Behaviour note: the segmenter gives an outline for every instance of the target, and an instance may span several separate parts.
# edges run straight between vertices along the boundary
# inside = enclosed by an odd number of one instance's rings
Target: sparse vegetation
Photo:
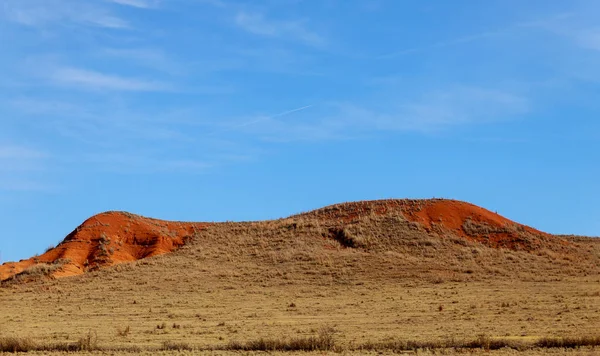
[[[51,263],[39,262],[31,266],[1,282],[4,284],[19,283],[21,282],[39,280],[50,276],[54,273],[62,269],[64,265],[70,263],[70,260],[66,259],[59,259]]]
[[[98,343],[98,338],[97,333],[90,330],[86,335],[80,338],[76,344],[75,344],[78,351],[92,351],[99,350]]]
[[[118,328],[117,331],[117,335],[122,337],[126,337],[130,334],[131,330],[130,326],[129,326],[122,328]]]
[[[35,350],[37,346],[34,343],[30,338],[6,337],[0,337],[0,352],[14,352],[12,353],[21,352],[27,352]]]
[[[225,348],[226,350],[247,351],[327,351],[334,350],[335,345],[334,336],[335,330],[330,327],[322,327],[317,336],[287,338],[283,339],[267,338],[260,338],[260,339],[243,343],[234,342],[229,343]]]
[[[574,348],[586,346],[591,346],[596,347],[600,346],[600,336],[576,336],[574,337],[566,337],[562,338],[558,337],[548,337],[537,340],[534,344],[535,347],[546,348]]]
[[[393,210],[370,209],[358,204],[347,210],[342,204],[313,213],[272,221],[199,225],[184,231],[174,222],[169,231],[180,231],[179,236],[194,236],[190,242],[175,252],[97,270],[96,245],[105,245],[108,253],[112,247],[135,251],[135,258],[153,255],[153,239],[178,242],[162,232],[159,222],[148,223],[147,239],[138,233],[140,245],[128,246],[127,238],[111,230],[102,244],[96,243],[103,223],[89,231],[93,243],[76,242],[94,253],[80,255],[79,261],[87,260],[92,272],[66,279],[34,279],[29,283],[4,284],[0,290],[0,305],[11,305],[0,310],[3,350],[17,347],[40,352],[92,350],[114,354],[120,350],[182,354],[216,350],[223,353],[317,351],[340,351],[350,354],[401,352],[419,350],[462,350],[476,353],[498,349],[541,354],[549,347],[556,353],[565,348],[592,348],[598,346],[597,327],[600,323],[599,282],[600,243],[583,238],[531,239],[537,251],[490,247],[493,245],[450,233],[442,227],[413,221]],[[64,260],[42,265],[20,275],[53,273],[51,269],[68,263],[73,270],[75,262]],[[130,234],[137,233],[135,217],[126,218]],[[319,333],[320,325],[333,325],[336,332]],[[110,229],[123,228],[111,222]],[[423,207],[415,203],[415,212]],[[16,335],[30,338],[9,338]]]
[[[195,349],[187,343],[183,342],[165,341],[164,341],[162,345],[162,346],[161,350],[166,351],[192,351]]]
[[[234,351],[290,352],[295,351],[309,352],[314,351],[329,351],[342,352],[355,351],[400,352],[424,350],[474,350],[478,349],[487,351],[505,349],[511,349],[521,351],[540,349],[571,349],[600,346],[600,336],[565,338],[544,338],[531,341],[515,340],[499,338],[491,338],[483,334],[473,339],[458,340],[452,339],[441,341],[393,340],[382,342],[366,342],[357,344],[343,345],[336,343],[333,336],[335,332],[331,327],[323,327],[317,336],[282,338],[265,338],[244,342],[233,341],[225,345],[218,345],[199,347],[195,347],[185,342],[168,340],[163,342],[159,348],[131,346],[99,346],[97,342],[97,335],[91,332],[75,343],[36,343],[32,339],[11,337],[0,338],[0,352],[12,353],[37,351],[58,352],[94,351],[111,352],[125,351],[130,352],[155,351],[209,351],[213,350]]]

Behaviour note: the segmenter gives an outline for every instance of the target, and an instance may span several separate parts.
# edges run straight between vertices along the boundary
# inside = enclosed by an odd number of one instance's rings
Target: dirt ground
[[[538,282],[499,280],[494,282],[445,282],[432,284],[427,282],[372,283],[367,281],[341,285],[308,285],[291,281],[275,285],[255,286],[242,284],[234,278],[191,274],[180,285],[173,276],[159,274],[160,263],[156,263],[157,272],[147,279],[130,278],[125,282],[116,278],[115,273],[95,278],[65,279],[33,286],[22,286],[0,290],[0,336],[25,336],[46,342],[76,341],[90,332],[97,334],[99,344],[105,346],[137,345],[158,348],[164,341],[181,342],[196,346],[224,345],[231,341],[255,340],[262,337],[283,338],[314,335],[323,326],[334,327],[336,343],[346,345],[393,340],[441,340],[449,338],[470,338],[480,335],[528,340],[535,337],[595,335],[600,324],[600,284],[597,277],[567,278],[550,282]]]

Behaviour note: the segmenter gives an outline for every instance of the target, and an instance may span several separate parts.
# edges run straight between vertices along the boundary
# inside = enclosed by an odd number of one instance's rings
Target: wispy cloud
[[[51,155],[46,152],[28,146],[12,144],[0,144],[0,191],[38,191],[47,190],[47,186],[35,180],[36,176],[36,172],[42,171]]]
[[[566,12],[547,17],[543,19],[515,23],[502,27],[496,29],[483,31],[453,38],[416,47],[402,49],[385,54],[378,57],[380,59],[391,59],[405,55],[431,50],[461,45],[502,36],[517,30],[522,30],[528,28],[539,28],[555,21],[567,18],[573,16],[571,12]]]
[[[225,1],[219,0],[195,0],[196,3],[204,4],[212,6],[221,8],[225,8],[229,6],[228,5]]]
[[[47,153],[37,150],[28,147],[16,145],[2,145],[0,148],[0,160],[17,160],[38,159],[48,157]]]
[[[214,166],[205,160],[194,158],[183,158],[178,155],[164,156],[162,157],[156,153],[142,152],[137,152],[121,152],[117,153],[105,152],[99,152],[82,155],[79,159],[93,164],[96,169],[103,171],[109,171],[123,173],[141,174],[152,173],[166,173],[170,174],[185,173],[193,174],[202,173]]]
[[[513,27],[512,26],[506,28],[494,31],[487,31],[478,33],[455,38],[446,41],[442,41],[423,46],[403,49],[379,56],[380,59],[390,59],[405,55],[429,50],[436,49],[458,45],[472,42],[501,35]]]
[[[170,58],[164,51],[156,48],[106,48],[98,50],[99,55],[112,59],[116,59],[129,61],[141,66],[171,74],[180,74],[186,71],[186,67],[188,66]]]
[[[108,1],[121,5],[144,9],[149,9],[158,7],[158,5],[159,1],[155,0],[154,1],[146,0],[108,0]]]
[[[42,27],[55,24],[74,23],[82,25],[88,25],[107,28],[119,29],[128,28],[129,26],[128,22],[112,13],[106,9],[95,5],[92,3],[68,0],[5,0],[0,13],[3,17],[9,20],[23,25],[35,27]]]
[[[302,111],[310,108],[315,105],[308,105],[305,106],[289,110],[273,115],[267,116],[263,116],[231,126],[225,129],[217,132],[232,131],[263,122],[290,115],[294,113]]]
[[[529,111],[530,104],[527,98],[512,92],[485,88],[456,85],[443,90],[430,91],[416,97],[401,97],[388,101],[395,104],[368,103],[332,102],[321,104],[310,115],[299,113],[299,117],[293,120],[278,120],[280,116],[261,117],[239,124],[234,128],[268,141],[313,141],[337,139],[354,139],[384,132],[418,132],[426,134],[448,130],[454,127],[480,124],[511,120]],[[307,107],[288,112],[304,111]]]
[[[27,178],[12,179],[4,178],[0,177],[0,191],[9,192],[33,192],[37,193],[42,192],[50,192],[54,191],[58,189],[58,187],[48,184],[46,184],[26,179]]]
[[[596,51],[600,51],[600,28],[591,29],[582,31],[576,34],[575,37],[576,40],[579,45],[587,49],[590,49]]]
[[[56,154],[53,160],[59,162],[63,168],[75,167],[85,162],[95,170],[103,172],[136,173],[164,173],[195,174],[205,172],[215,166],[224,165],[230,162],[250,159],[257,155],[255,146],[234,140],[228,140],[226,131],[219,135],[205,135],[207,130],[213,130],[220,126],[218,118],[203,118],[198,109],[180,110],[136,107],[114,101],[111,95],[96,98],[92,101],[79,102],[76,98],[71,101],[52,100],[22,97],[0,102],[14,110],[14,123],[27,122],[60,137],[61,142],[76,145],[78,149],[65,155]],[[16,169],[15,163],[28,161],[28,166],[35,167],[48,160],[42,152],[19,146],[4,146],[0,151],[0,169],[10,167]],[[12,157],[10,166],[7,160],[2,160],[3,156]],[[18,158],[33,157],[27,160]]]
[[[484,123],[507,120],[529,111],[530,105],[526,97],[507,91],[478,87],[456,86],[446,91],[434,91],[426,94],[414,102],[400,106],[400,116],[390,121],[385,120],[381,123],[384,127],[388,126],[392,128],[406,129],[422,131],[435,131],[457,125]]]
[[[73,86],[94,90],[140,91],[144,92],[157,91],[165,91],[173,89],[168,85],[163,83],[113,75],[83,69],[68,67],[55,69],[49,78],[56,83]]]
[[[325,39],[317,33],[306,28],[305,25],[306,21],[295,20],[293,21],[272,20],[268,19],[262,14],[258,13],[238,12],[235,18],[235,22],[237,26],[246,31],[253,34],[269,37],[296,40],[312,46],[320,46],[325,43]]]
[[[543,31],[547,34],[553,36],[557,46],[560,50],[564,55],[557,55],[551,59],[555,61],[556,75],[564,81],[576,80],[577,81],[600,82],[600,71],[597,64],[600,59],[600,28],[595,17],[590,21],[585,12],[559,18],[558,16],[554,21],[548,21],[530,24],[531,26]],[[589,9],[588,14],[598,13],[596,9]]]

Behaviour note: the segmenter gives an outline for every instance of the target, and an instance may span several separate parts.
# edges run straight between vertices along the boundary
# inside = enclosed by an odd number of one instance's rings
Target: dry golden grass
[[[118,350],[137,348],[150,354],[161,348],[170,349],[169,354],[191,354],[187,349],[229,348],[233,345],[247,345],[261,340],[288,342],[314,339],[323,328],[331,328],[336,351],[347,355],[377,353],[369,350],[350,351],[370,345],[392,345],[396,343],[446,343],[452,340],[508,340],[532,346],[540,338],[597,336],[600,323],[600,245],[596,240],[569,237],[569,244],[558,244],[533,253],[494,249],[456,237],[425,234],[420,227],[395,215],[362,217],[343,226],[301,216],[269,222],[217,224],[199,232],[191,243],[175,253],[120,265],[80,276],[22,284],[9,283],[0,288],[0,337],[29,338],[40,344],[76,344],[93,334],[99,347]],[[592,348],[570,349],[494,350],[497,355],[538,355],[555,354],[590,355],[600,351]],[[205,351],[206,354],[223,355],[237,354],[224,351]],[[453,350],[441,350],[452,355]]]
[[[189,356],[194,355],[217,356],[262,356],[266,355],[279,356],[352,356],[398,355],[398,353],[390,352],[349,351],[337,352],[245,352],[219,351],[142,351],[133,353],[123,352],[101,352],[79,353],[83,355],[120,355],[143,356]],[[426,356],[435,355],[451,355],[492,356],[543,356],[547,355],[556,356],[594,356],[598,355],[598,350],[590,348],[582,348],[580,349],[543,349],[522,351],[510,350],[487,351],[483,350],[474,350],[469,352],[448,350],[439,351],[419,351],[418,355]],[[55,352],[34,352],[21,355],[33,355],[62,356],[71,354],[73,353]],[[412,355],[417,353],[409,352],[404,354]]]

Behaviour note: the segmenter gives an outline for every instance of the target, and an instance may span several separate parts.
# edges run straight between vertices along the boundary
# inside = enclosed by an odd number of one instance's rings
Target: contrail
[[[305,110],[314,106],[314,104],[305,106],[286,111],[274,115],[263,117],[236,125],[234,125],[218,130],[212,132],[207,134],[209,136],[216,135],[214,134],[231,131],[244,127],[263,121],[275,118],[286,116],[299,111]]]
[[[274,115],[269,118],[272,118],[279,117],[288,115],[289,114],[296,112],[301,111],[314,106],[313,104],[290,110]]]
[[[309,105],[294,109],[282,112],[271,116],[265,117],[263,117],[247,122],[234,126],[230,129],[233,129],[247,126],[263,121],[279,117],[286,116],[295,112],[301,111],[309,108],[315,106],[311,104],[312,105]]]

